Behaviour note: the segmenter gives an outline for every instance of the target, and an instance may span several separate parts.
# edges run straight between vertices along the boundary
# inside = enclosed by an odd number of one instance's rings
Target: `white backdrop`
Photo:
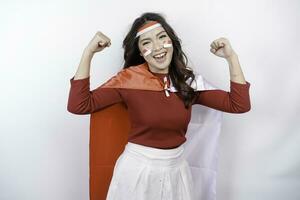
[[[70,85],[69,79],[75,74],[83,50],[95,33],[101,31],[112,39],[112,46],[95,55],[92,62],[91,75],[91,89],[95,88],[120,70],[123,63],[122,41],[134,19],[145,11],[162,12],[183,42],[183,48],[190,60],[190,65],[212,83],[225,90],[229,90],[229,71],[227,62],[209,51],[211,42],[220,37],[227,37],[238,55],[246,80],[251,83],[250,91],[252,110],[243,114],[224,114],[224,120],[220,142],[220,155],[217,184],[217,199],[222,200],[296,200],[300,199],[300,124],[299,61],[300,53],[299,46],[300,2],[296,0],[284,1],[258,0],[246,1],[232,0],[162,1],[158,0],[146,1],[117,1],[113,0],[101,1],[76,1],[72,0],[24,1],[9,0],[0,2],[0,69],[1,108],[0,151],[0,200],[87,200],[89,175],[88,161],[89,129],[89,115],[75,115],[67,112],[67,102]]]

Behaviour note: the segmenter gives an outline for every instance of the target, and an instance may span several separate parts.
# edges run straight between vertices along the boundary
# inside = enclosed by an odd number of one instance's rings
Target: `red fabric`
[[[90,124],[90,147],[89,145],[90,153],[89,155],[90,159],[89,163],[90,167],[90,178],[89,180],[90,200],[105,200],[113,172],[115,163],[117,159],[120,155],[124,149],[127,139],[130,126],[128,115],[123,103],[119,103],[112,106],[108,107],[104,109],[100,112],[96,112],[91,115]]]

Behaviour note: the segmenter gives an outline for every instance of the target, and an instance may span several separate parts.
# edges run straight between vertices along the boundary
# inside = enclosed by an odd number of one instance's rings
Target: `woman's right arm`
[[[100,110],[108,106],[113,104],[122,102],[123,100],[118,88],[103,88],[99,87],[91,91],[90,90],[90,77],[82,79],[74,80],[74,76],[70,80],[71,86],[69,94],[67,109],[70,112],[74,114],[89,114]]]
[[[74,80],[83,79],[89,77],[90,73],[90,67],[91,61],[93,57],[94,54],[87,49],[85,49],[81,58],[80,63],[77,69],[76,73],[74,77]]]
[[[87,78],[90,74],[90,64],[93,57],[96,52],[100,52],[101,51],[105,48],[110,46],[111,44],[111,40],[105,35],[102,32],[98,31],[94,36],[85,49],[82,56],[81,60],[74,78],[75,80],[80,79]]]
[[[123,100],[118,89],[116,88],[103,88],[99,87],[91,92],[90,89],[90,64],[93,57],[94,53],[102,51],[105,48],[111,46],[110,39],[101,32],[97,32],[96,34],[84,51],[79,65],[76,74],[70,80],[71,87],[70,89],[67,110],[72,113],[77,114],[90,114],[115,103],[122,102]]]

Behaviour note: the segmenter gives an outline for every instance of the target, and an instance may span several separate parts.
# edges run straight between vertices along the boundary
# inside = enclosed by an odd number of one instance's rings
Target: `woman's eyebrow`
[[[164,32],[167,32],[163,30],[164,31],[162,31],[155,35],[157,36]],[[145,38],[141,40],[141,42],[145,40],[146,40],[151,38]]]

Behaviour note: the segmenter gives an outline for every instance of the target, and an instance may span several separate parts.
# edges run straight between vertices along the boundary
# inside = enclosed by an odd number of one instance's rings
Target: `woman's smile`
[[[158,54],[154,56],[153,56],[157,63],[162,63],[166,61],[166,58],[167,52],[163,52],[165,53]]]

